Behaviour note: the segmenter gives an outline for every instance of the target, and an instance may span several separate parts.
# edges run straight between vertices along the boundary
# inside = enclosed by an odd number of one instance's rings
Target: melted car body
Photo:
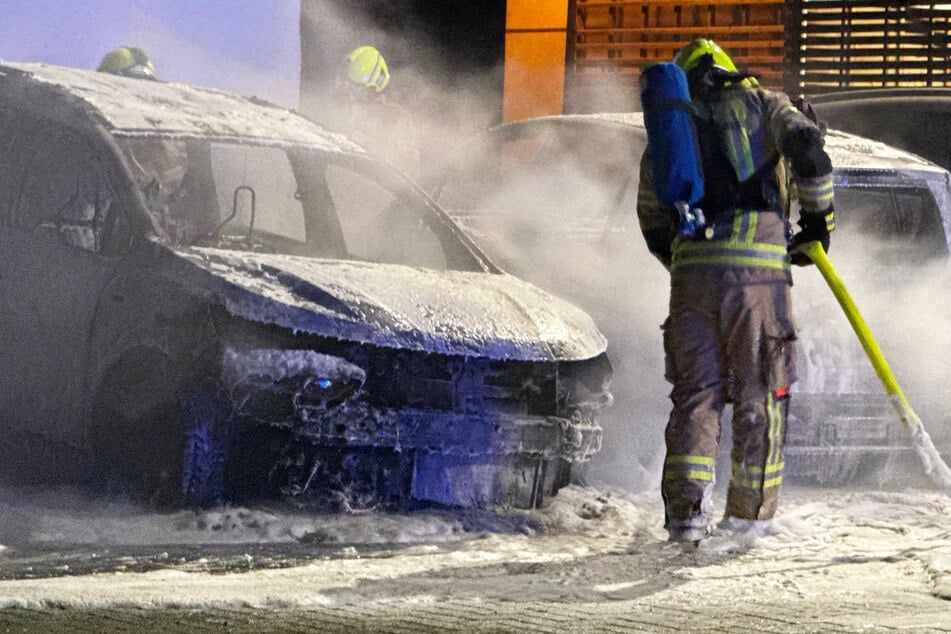
[[[587,460],[601,447],[598,411],[611,403],[606,341],[585,312],[499,270],[423,192],[392,168],[291,111],[221,92],[38,64],[0,64],[0,242],[6,255],[0,282],[0,324],[6,334],[0,347],[0,401],[7,464],[32,464],[50,456],[68,477],[127,483],[132,491],[162,504],[198,504],[286,495],[342,509],[423,501],[466,506],[536,506],[570,480],[571,466]]]
[[[667,313],[667,275],[648,255],[635,215],[640,160],[647,141],[641,112],[541,117],[503,125],[478,136],[447,160],[447,167],[427,180],[427,188],[447,212],[468,228],[490,255],[506,269],[569,299],[590,312],[607,335],[615,369],[613,386],[616,407],[606,415],[606,450],[593,462],[602,464],[594,473],[612,478],[637,468],[632,458],[637,457],[648,474],[635,484],[653,484],[663,456],[663,428],[667,413],[661,396],[670,390],[663,380],[658,326]],[[948,171],[922,158],[868,139],[829,129],[825,143],[834,167],[837,225],[830,257],[866,302],[888,301],[896,291],[930,279],[936,288],[946,288],[951,227]],[[798,382],[793,386],[785,471],[793,479],[834,483],[861,476],[885,477],[879,467],[889,463],[913,462],[906,434],[860,345],[834,299],[811,269],[794,269],[795,314],[799,323]],[[929,428],[944,445],[951,444],[951,421],[940,401],[941,386],[924,383],[916,392],[931,401],[917,404],[938,419]]]

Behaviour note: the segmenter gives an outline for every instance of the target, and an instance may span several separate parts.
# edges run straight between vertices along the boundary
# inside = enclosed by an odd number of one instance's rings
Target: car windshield
[[[454,225],[425,198],[384,166],[364,156],[320,151],[312,148],[259,146],[233,142],[153,137],[125,137],[118,140],[159,236],[174,246],[211,246],[219,248],[413,265],[436,269],[481,270],[480,259]]]

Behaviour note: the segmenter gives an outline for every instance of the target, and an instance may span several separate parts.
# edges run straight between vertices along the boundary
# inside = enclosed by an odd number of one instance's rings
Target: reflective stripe
[[[733,230],[729,242],[734,243],[739,242],[748,246],[755,244],[755,239],[759,216],[759,212],[742,210],[734,210],[734,217]]]
[[[693,265],[723,265],[764,268],[789,271],[790,265],[786,246],[769,243],[759,243],[755,241],[760,213],[776,213],[774,212],[762,212],[744,209],[734,209],[731,234],[729,239],[721,240],[692,241],[675,239],[672,249],[673,259],[671,270],[675,270],[678,266]]]
[[[730,138],[729,149],[733,164],[737,169],[737,174],[741,181],[750,177],[756,170],[749,135],[744,123],[746,116],[745,108],[743,102],[734,102],[734,114],[738,125],[730,127]]]
[[[769,392],[766,399],[766,416],[768,425],[767,434],[767,450],[764,466],[745,465],[740,462],[732,462],[732,472],[731,485],[756,491],[760,491],[779,486],[782,481],[784,466],[782,437],[785,422],[782,408],[783,402],[776,398],[773,393]]]
[[[835,216],[834,211],[830,211],[825,214],[824,220],[825,218],[826,226],[827,230],[831,232],[835,229]]]
[[[781,461],[776,463],[770,464],[765,467],[755,466],[757,465],[745,466],[739,462],[734,462],[733,465],[734,473],[743,472],[754,475],[758,475],[775,473],[784,470],[784,462]]]
[[[724,265],[756,267],[790,271],[790,264],[786,246],[755,242],[737,243],[732,241],[711,241],[705,242],[675,241],[673,248],[672,270],[676,270],[679,266],[698,265]]]
[[[782,450],[783,418],[782,405],[781,401],[777,400],[772,392],[767,393],[766,414],[769,425],[768,443],[769,447],[766,460],[767,474],[771,466],[782,463]]]
[[[814,178],[796,180],[796,185],[799,201],[803,209],[807,212],[816,212],[822,210],[826,210],[833,202],[834,196],[832,178],[831,174]]]
[[[764,469],[760,467],[750,466],[745,467],[738,463],[733,463],[733,472],[731,480],[731,485],[735,487],[740,487],[757,491],[775,487],[780,485],[782,481],[782,474],[784,467],[784,463],[780,462],[775,464],[767,466],[764,474]]]
[[[746,165],[746,173],[750,176],[756,172],[756,166],[754,162],[749,135],[745,127],[740,127],[740,140],[742,144],[742,148]]]
[[[747,235],[743,241],[747,244],[754,244],[758,224],[759,212],[754,212],[749,214],[744,214],[749,216],[749,227]]]
[[[729,160],[739,181],[743,182],[752,177],[766,162],[765,152],[767,131],[764,121],[763,105],[755,91],[743,90],[733,92],[721,100],[717,100],[711,105],[714,122],[723,143],[726,148]]]
[[[742,213],[735,213],[732,232],[730,238],[730,242],[738,242],[751,243],[754,236],[750,236],[750,214]]]
[[[673,456],[668,456],[665,461],[668,464],[694,464],[706,466],[711,466],[715,465],[715,458],[707,456],[679,455],[675,455]]]
[[[685,478],[703,481],[713,481],[714,477],[715,458],[707,456],[675,455],[666,457],[663,477],[665,481]]]

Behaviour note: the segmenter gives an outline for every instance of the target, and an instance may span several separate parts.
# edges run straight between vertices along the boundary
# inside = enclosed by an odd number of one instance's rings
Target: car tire
[[[147,349],[139,349],[114,365],[103,381],[94,403],[88,441],[97,469],[108,490],[127,494],[161,512],[188,506],[206,506],[221,502],[226,495],[224,468],[231,416],[230,403],[212,383],[182,379],[195,374],[180,372],[164,354]]]

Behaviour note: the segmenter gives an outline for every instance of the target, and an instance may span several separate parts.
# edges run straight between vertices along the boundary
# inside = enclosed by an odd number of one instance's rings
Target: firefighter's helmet
[[[144,50],[138,47],[122,47],[106,53],[97,70],[103,72],[134,78],[156,80],[154,64]]]
[[[381,53],[375,48],[371,46],[360,46],[349,53],[345,61],[345,72],[349,81],[372,89],[378,92],[382,92],[390,81],[390,75],[387,64]]]
[[[708,54],[712,55],[714,66],[730,72],[736,72],[737,68],[727,53],[711,39],[697,38],[682,48],[675,56],[673,61],[687,73],[697,66],[703,56]]]

